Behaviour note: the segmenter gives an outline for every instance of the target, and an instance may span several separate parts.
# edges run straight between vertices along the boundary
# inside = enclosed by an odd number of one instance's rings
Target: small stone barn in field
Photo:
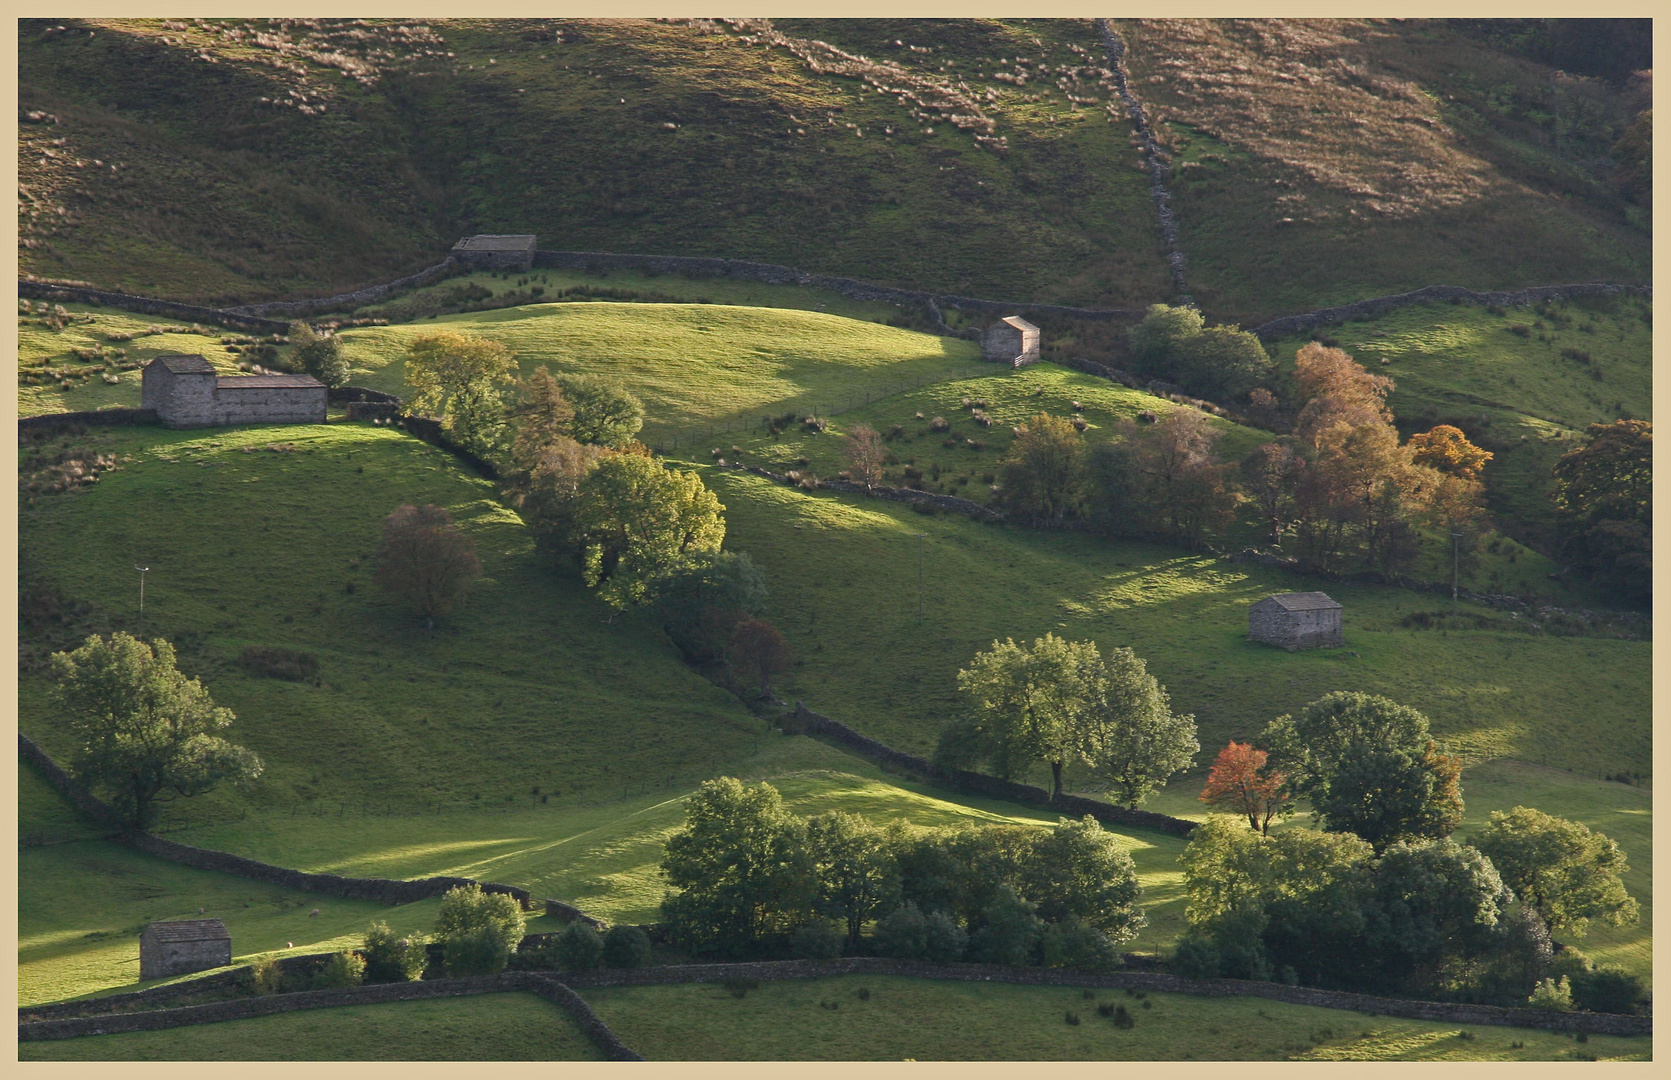
[[[1301,592],[1272,595],[1252,605],[1249,612],[1249,636],[1254,640],[1278,646],[1291,651],[1322,647],[1339,647],[1344,645],[1342,624],[1343,606],[1321,592]]]
[[[1010,316],[1000,320],[987,329],[983,335],[981,348],[983,360],[1007,364],[1017,368],[1036,362],[1040,359],[1040,329],[1018,316]]]
[[[140,980],[147,980],[189,973],[229,965],[231,961],[231,936],[218,918],[149,923],[140,934]]]
[[[155,410],[161,423],[171,428],[276,423],[325,423],[329,389],[309,375],[272,375],[220,376],[201,354],[164,354],[147,363],[142,374],[142,407]]]
[[[536,246],[536,236],[531,235],[477,235],[459,240],[452,250],[452,256],[465,265],[477,269],[509,270],[524,272],[532,269]]]

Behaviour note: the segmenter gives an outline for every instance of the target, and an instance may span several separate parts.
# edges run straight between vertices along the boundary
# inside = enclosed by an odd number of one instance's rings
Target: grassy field
[[[1644,298],[1606,299],[1597,298],[1496,313],[1477,305],[1424,304],[1329,328],[1325,333],[1365,366],[1395,379],[1397,386],[1388,400],[1406,433],[1450,422],[1498,456],[1485,469],[1489,506],[1511,533],[1542,545],[1548,542],[1553,519],[1548,494],[1551,468],[1562,454],[1578,446],[1589,424],[1652,416],[1652,304]],[[1271,343],[1280,368],[1290,371],[1300,338]]]
[[[505,993],[456,998],[337,1007],[149,1032],[129,1032],[57,1041],[21,1043],[18,1058],[28,1061],[458,1061],[601,1061],[604,1057],[568,1013],[531,994]]]
[[[759,426],[763,415],[798,408],[809,412],[868,392],[878,394],[911,385],[954,378],[976,368],[979,350],[971,343],[817,312],[699,304],[634,304],[594,302],[535,305],[444,317],[406,325],[363,328],[344,332],[345,353],[354,365],[356,383],[404,395],[404,352],[407,341],[434,328],[490,335],[512,349],[524,371],[546,364],[556,373],[581,370],[617,376],[646,403],[645,441],[669,440],[698,428]]]
[[[1475,761],[1507,755],[1596,777],[1642,768],[1650,750],[1650,643],[1518,633],[1511,619],[1490,630],[1418,630],[1403,626],[1405,615],[1438,608],[1436,595],[1320,581],[1254,564],[1233,564],[1157,546],[1101,540],[1084,534],[980,526],[956,516],[924,516],[895,504],[831,494],[809,495],[748,475],[711,467],[704,474],[728,508],[729,542],[751,554],[773,585],[767,615],[785,634],[798,660],[778,691],[902,749],[925,753],[959,705],[954,673],[995,638],[1033,639],[1047,632],[1133,648],[1171,693],[1174,708],[1195,714],[1206,748],[1255,736],[1270,719],[1339,688],[1380,693],[1423,710],[1446,741]],[[1347,648],[1290,654],[1247,641],[1245,606],[1270,592],[1323,588],[1346,606]],[[935,572],[923,575],[923,619],[918,619],[919,563]]]
[[[1586,1054],[1602,1060],[1650,1060],[1652,1040],[1595,1036],[1581,1045],[1565,1034],[1408,1020],[1248,998],[1210,999],[1149,991],[1141,998],[1119,991],[956,982],[869,975],[763,983],[739,999],[715,984],[591,989],[583,994],[622,1040],[650,1060],[1066,1060],[1099,1061],[1414,1060],[1427,1061],[1572,1060]],[[1098,1005],[1124,1006],[1135,1023],[1124,1030],[1097,1012]]]

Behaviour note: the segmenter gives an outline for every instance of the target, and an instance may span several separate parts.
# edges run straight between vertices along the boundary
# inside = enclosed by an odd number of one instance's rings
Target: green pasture
[[[348,1006],[303,1011],[149,1032],[131,1032],[19,1044],[19,1059],[29,1061],[462,1061],[600,1061],[604,1056],[567,1012],[530,993],[500,993],[476,996]]]
[[[1207,998],[1152,991],[1139,996],[1125,991],[944,981],[892,976],[854,975],[819,979],[765,982],[739,998],[719,984],[588,989],[583,995],[620,1039],[650,1060],[825,1060],[1092,1061],[1419,1060],[1424,1061],[1575,1060],[1579,1054],[1606,1060],[1650,1060],[1651,1039],[1592,1036],[1582,1045],[1566,1034],[1393,1018],[1247,997]],[[1127,1029],[1098,1014],[1098,1005],[1124,1006],[1134,1022]]]
[[[356,383],[403,395],[404,349],[412,338],[438,328],[489,336],[511,348],[525,372],[544,364],[556,373],[583,371],[616,376],[645,401],[647,416],[642,438],[651,443],[700,428],[759,425],[761,415],[795,408],[810,411],[869,392],[879,393],[960,376],[979,362],[975,344],[813,311],[706,304],[636,304],[590,302],[535,305],[448,316],[397,326],[359,328],[344,333],[345,352],[354,366]]]
[[[79,318],[57,331],[39,323],[39,316],[18,316],[18,370],[21,375],[45,369],[82,369],[98,364],[72,356],[71,348],[125,350],[125,362],[144,362],[162,353],[195,353],[203,355],[222,374],[237,374],[237,361],[220,342],[222,336],[244,336],[242,332],[198,324],[204,333],[193,332],[192,323],[82,304],[64,304],[65,309]],[[115,407],[139,407],[141,374],[137,368],[117,371],[118,384],[105,383],[97,373],[72,379],[69,387],[60,386],[61,380],[46,382],[18,382],[18,411],[20,416]],[[149,332],[152,327],[184,328],[186,332]],[[132,336],[131,340],[112,340],[110,335]]]
[[[1652,418],[1652,302],[1645,297],[1585,298],[1541,307],[1509,308],[1501,316],[1478,304],[1421,304],[1328,328],[1326,334],[1371,371],[1392,377],[1397,385],[1388,400],[1402,428],[1422,431],[1437,423],[1452,423],[1497,456],[1484,469],[1489,506],[1513,533],[1547,541],[1554,521],[1549,500],[1550,470],[1561,455],[1579,446],[1589,425],[1626,417]],[[1270,344],[1281,370],[1291,370],[1294,354],[1304,339],[1290,337]]]

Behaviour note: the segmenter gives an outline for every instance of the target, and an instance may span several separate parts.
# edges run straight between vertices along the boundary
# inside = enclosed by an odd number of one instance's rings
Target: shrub
[[[994,900],[981,913],[981,927],[970,937],[970,948],[974,957],[981,962],[1020,966],[1033,962],[1042,935],[1043,923],[1035,913],[1035,905],[1018,897],[1008,885],[1001,885]]]
[[[423,935],[417,933],[398,938],[385,922],[379,921],[371,924],[364,938],[365,976],[366,981],[381,983],[386,982],[413,981],[420,979],[427,965],[428,958]]]
[[[525,921],[520,907],[512,897],[499,893],[484,893],[479,885],[474,883],[449,890],[444,896],[434,932],[443,943],[446,969],[449,975],[489,974],[504,970],[511,953],[525,936]]]
[[[258,995],[268,995],[278,993],[282,985],[282,971],[278,957],[270,955],[252,963],[248,977],[248,984],[251,991]]]
[[[1118,967],[1123,960],[1112,940],[1101,929],[1083,922],[1076,917],[1071,917],[1047,926],[1043,935],[1043,961],[1046,966],[1068,968],[1081,971],[1102,971]]]
[[[1528,999],[1528,1004],[1533,1008],[1561,1011],[1571,1011],[1573,1007],[1573,1000],[1570,982],[1567,977],[1563,976],[1558,979],[1547,978],[1541,981]]]
[[[878,922],[873,938],[874,948],[883,955],[904,959],[920,959],[924,957],[927,940],[925,916],[915,903],[907,902]]]
[[[537,944],[531,944],[526,938],[508,958],[507,966],[510,970],[529,971],[544,971],[561,969],[562,965],[554,943],[548,938]]]
[[[1577,1008],[1597,1012],[1629,1014],[1634,1012],[1648,1000],[1647,989],[1640,978],[1618,969],[1602,968],[1575,976],[1571,981],[1571,1001]]]
[[[311,989],[337,989],[361,985],[366,973],[366,961],[354,952],[339,952],[329,957],[314,973],[311,980]]]
[[[557,935],[555,947],[557,957],[564,970],[584,971],[597,969],[604,964],[604,938],[587,922],[576,919]]]
[[[1211,940],[1200,936],[1188,936],[1178,942],[1172,958],[1172,967],[1175,973],[1184,977],[1201,979],[1216,978],[1220,977],[1221,965],[1217,948]]]
[[[305,681],[318,673],[318,660],[313,654],[272,646],[245,646],[239,658],[239,665],[252,675],[282,679],[290,681]]]
[[[451,977],[496,974],[506,968],[514,946],[505,933],[504,928],[496,924],[489,924],[466,930],[458,931],[444,938],[444,965],[447,975]]]
[[[941,911],[932,911],[925,916],[923,959],[939,963],[951,963],[962,958],[968,943],[968,936],[951,916]]]
[[[791,935],[790,944],[791,953],[796,959],[813,960],[833,959],[841,955],[844,934],[829,920],[817,920],[800,927]]]
[[[645,931],[636,926],[615,925],[603,937],[605,965],[612,968],[635,968],[645,966],[651,959],[651,943]]]

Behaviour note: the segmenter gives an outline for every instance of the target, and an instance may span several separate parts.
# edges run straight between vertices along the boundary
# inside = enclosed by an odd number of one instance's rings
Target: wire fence
[[[806,416],[825,418],[837,416],[899,394],[931,384],[954,382],[991,376],[1007,369],[989,363],[969,366],[953,374],[924,374],[846,394],[816,393],[785,399],[770,407],[778,417],[793,410],[797,421]],[[766,433],[775,415],[762,415],[747,417],[738,416],[703,427],[687,429],[658,437],[650,444],[653,451],[660,454],[712,444],[715,439],[739,433]]]

